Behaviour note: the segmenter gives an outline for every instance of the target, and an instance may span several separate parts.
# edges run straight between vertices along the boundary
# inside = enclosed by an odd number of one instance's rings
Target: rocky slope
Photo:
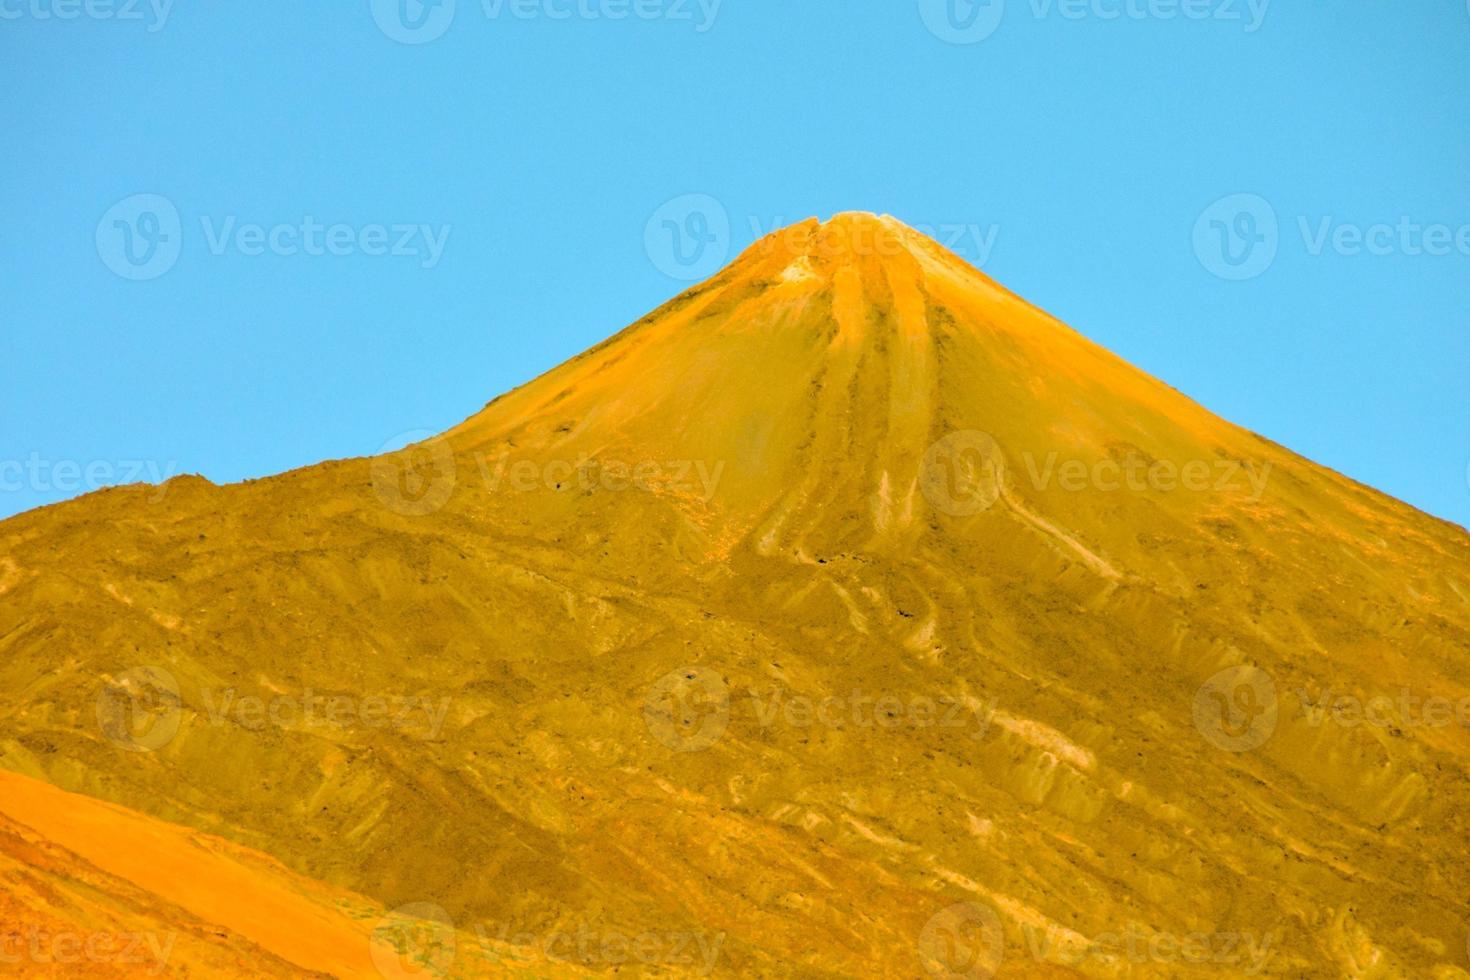
[[[100,493],[0,523],[0,767],[228,839],[384,907],[442,908],[455,926],[570,967],[681,975],[940,976],[1466,976],[1470,862],[1470,536],[1221,420],[1006,291],[929,240],[885,217],[846,215],[775,232],[717,275],[596,348],[497,400],[451,432],[382,458],[334,462],[226,488],[195,478]]]

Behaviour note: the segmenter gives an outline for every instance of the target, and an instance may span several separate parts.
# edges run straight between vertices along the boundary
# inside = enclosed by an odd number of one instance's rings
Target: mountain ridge
[[[327,463],[240,485],[177,480],[161,498],[118,489],[0,523],[0,767],[231,840],[388,908],[433,904],[463,928],[489,921],[535,937],[584,921],[623,935],[720,937],[718,974],[913,976],[924,967],[964,974],[957,947],[1018,976],[1205,976],[1250,964],[1182,959],[1181,937],[1251,937],[1269,976],[1465,976],[1470,729],[1393,708],[1392,725],[1347,724],[1332,699],[1470,699],[1470,536],[1226,422],[1001,288],[932,241],[879,218],[849,214],[768,235],[710,280],[441,434],[399,452]],[[1176,952],[1135,962],[1117,938],[1135,929]],[[903,246],[854,246],[857,229]]]

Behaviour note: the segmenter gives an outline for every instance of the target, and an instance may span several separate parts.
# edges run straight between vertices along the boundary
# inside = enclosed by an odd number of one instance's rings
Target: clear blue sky
[[[7,148],[0,233],[0,460],[0,516],[66,497],[80,479],[57,461],[92,467],[92,480],[129,475],[136,460],[228,481],[375,450],[405,430],[444,430],[498,395],[620,329],[682,288],[678,263],[644,231],[666,201],[708,194],[719,213],[673,214],[685,230],[731,227],[700,259],[729,254],[775,223],[852,209],[887,212],[948,237],[999,280],[1223,416],[1431,512],[1470,525],[1470,245],[1453,237],[1470,223],[1470,21],[1464,0],[1364,0],[1348,4],[1219,0],[1063,0],[774,2],[762,0],[462,0],[436,8],[373,2],[170,4],[163,0],[0,0],[1,127]]]

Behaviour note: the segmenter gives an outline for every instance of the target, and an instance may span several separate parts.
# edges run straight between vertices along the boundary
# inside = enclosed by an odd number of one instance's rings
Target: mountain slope
[[[1217,418],[1008,293],[934,243],[888,218],[849,214],[780,231],[630,329],[495,402],[444,436],[380,459],[339,461],[232,487],[176,479],[159,502],[137,487],[109,491],[0,523],[0,765],[260,849],[297,871],[389,906],[432,902],[456,922],[535,947],[581,929],[598,940],[561,947],[578,967],[808,976],[944,974],[1047,976],[1213,975],[1250,970],[1288,976],[1461,976],[1466,971],[1470,758],[1470,688],[1470,537]]]
[[[0,770],[0,906],[6,927],[0,937],[0,972],[31,976],[159,976],[163,975],[396,977],[418,975],[423,965],[453,965],[455,976],[500,976],[519,959],[539,976],[577,975],[480,936],[455,936],[433,921],[385,911],[362,897],[328,888],[291,874],[266,856]]]

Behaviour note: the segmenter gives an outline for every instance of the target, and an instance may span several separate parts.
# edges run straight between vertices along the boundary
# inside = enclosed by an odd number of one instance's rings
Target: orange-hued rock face
[[[106,492],[0,523],[0,766],[265,852],[296,873],[465,938],[430,970],[479,969],[469,945],[573,971],[777,976],[1465,976],[1470,964],[1470,536],[1219,419],[1004,290],[934,243],[889,218],[848,214],[783,230],[637,324],[414,449],[221,488],[196,479]]]
[[[261,973],[287,976],[302,969],[356,976],[370,973],[370,926],[363,926],[329,905],[334,895],[241,848],[14,774],[0,771],[0,880],[4,880],[6,939],[0,952],[0,968],[59,975],[171,975],[189,967],[222,974],[257,963]]]
[[[295,875],[265,855],[110,804],[69,793],[22,775],[0,771],[0,914],[0,973],[39,976],[336,976],[341,977],[494,976],[523,953],[488,938],[458,935],[431,916],[413,918],[414,909],[387,911],[363,897]],[[583,975],[551,962],[522,960],[543,976]]]

